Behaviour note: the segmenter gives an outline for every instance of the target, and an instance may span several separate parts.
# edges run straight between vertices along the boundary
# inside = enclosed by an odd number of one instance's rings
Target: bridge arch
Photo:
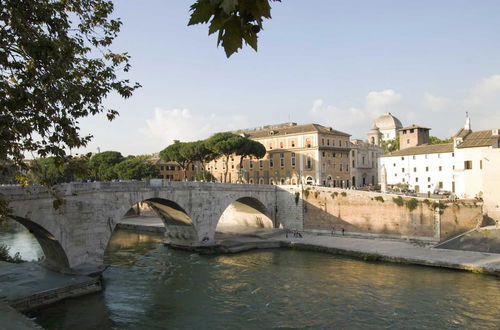
[[[67,255],[60,242],[55,237],[55,236],[42,226],[26,218],[12,215],[8,217],[21,224],[32,233],[38,242],[43,252],[44,256],[41,262],[42,265],[50,269],[60,272],[70,272],[71,270]]]
[[[140,203],[144,203],[148,205],[152,211],[162,220],[165,228],[165,236],[167,240],[174,243],[181,242],[184,244],[187,242],[198,242],[198,237],[194,223],[189,213],[181,203],[168,196],[155,197],[153,196],[142,196],[142,198],[135,199],[131,204],[127,204],[126,207],[120,210],[121,214],[116,218],[121,220],[135,206]]]
[[[225,208],[222,211],[217,220],[216,226],[214,231],[223,231],[227,230],[234,231],[242,230],[246,227],[263,228],[273,228],[275,227],[270,210],[257,198],[249,196],[245,196],[236,199],[227,204]]]

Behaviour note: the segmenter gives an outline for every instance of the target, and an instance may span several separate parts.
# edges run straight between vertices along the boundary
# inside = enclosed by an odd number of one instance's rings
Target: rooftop
[[[422,128],[421,129],[431,130],[431,128],[426,127],[413,124],[411,125],[410,126],[398,129],[399,131],[403,130],[414,129]]]
[[[405,156],[410,155],[429,154],[440,153],[448,153],[453,152],[454,148],[453,147],[453,143],[448,143],[444,144],[434,144],[430,145],[426,144],[418,146],[412,147],[407,148],[382,155],[382,157]]]
[[[465,136],[464,142],[457,146],[457,148],[469,148],[473,147],[492,146],[498,146],[500,140],[500,136],[498,134],[498,128],[497,130],[497,134],[493,136],[493,130],[484,130],[472,132]],[[454,136],[457,137],[461,130]]]
[[[336,130],[330,127],[326,127],[321,125],[312,123],[310,124],[298,125],[295,123],[289,123],[293,125],[283,125],[267,126],[262,129],[258,130],[240,130],[235,133],[244,133],[250,138],[262,138],[272,136],[279,136],[295,134],[310,133],[323,133],[327,134],[344,136],[349,137],[350,135],[346,133]]]

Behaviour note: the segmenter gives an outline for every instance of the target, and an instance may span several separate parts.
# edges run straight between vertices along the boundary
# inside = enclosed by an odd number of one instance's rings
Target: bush
[[[318,197],[320,193],[317,191],[314,193],[314,197],[317,198]]]
[[[399,206],[400,206],[400,207],[404,205],[404,201],[401,196],[396,197],[398,198],[392,198],[393,202]]]
[[[384,200],[382,196],[377,196],[375,197],[374,198],[374,199],[380,202],[384,203]]]
[[[7,246],[2,244],[0,244],[0,261],[4,261],[12,263],[21,263],[25,261],[23,260],[22,260],[20,255],[18,251],[12,258],[9,254],[9,250],[11,249]]]
[[[347,193],[345,192],[343,192],[341,193],[342,197],[346,197],[347,195]]]
[[[336,195],[337,194],[333,193],[330,195],[332,199],[334,199]]]
[[[419,203],[417,199],[413,198],[409,200],[406,203],[407,208],[411,211],[410,212],[416,209],[417,208]]]
[[[306,200],[308,197],[310,192],[310,188],[306,188],[303,193],[303,194]]]

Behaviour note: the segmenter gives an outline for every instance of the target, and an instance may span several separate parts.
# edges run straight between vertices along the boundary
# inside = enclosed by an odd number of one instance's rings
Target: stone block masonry
[[[304,230],[317,230],[340,233],[343,228],[345,232],[385,237],[406,238],[438,242],[459,234],[476,227],[482,218],[481,203],[466,202],[460,203],[447,203],[437,200],[350,190],[320,187],[304,187],[304,191],[297,187],[294,192],[299,192],[303,200],[303,223]]]

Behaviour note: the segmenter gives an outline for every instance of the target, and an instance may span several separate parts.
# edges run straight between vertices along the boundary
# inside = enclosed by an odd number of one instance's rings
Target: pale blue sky
[[[386,111],[393,113],[407,126],[414,123],[431,127],[431,135],[447,137],[464,124],[464,111],[469,110],[474,130],[500,127],[500,1],[352,1],[308,1],[288,0],[273,4],[273,19],[266,21],[260,35],[258,53],[248,48],[227,59],[222,48],[217,48],[215,36],[207,37],[207,25],[188,27],[190,1],[147,1],[115,0],[115,15],[123,20],[123,27],[113,49],[130,52],[132,68],[127,77],[144,85],[131,99],[124,100],[111,96],[106,103],[120,111],[121,117],[109,124],[103,115],[82,121],[82,131],[94,133],[95,138],[86,151],[118,150],[125,154],[151,153],[159,151],[178,137],[182,140],[204,138],[217,131],[292,121],[300,123],[316,122],[349,133],[358,138],[365,138],[374,117]]]

